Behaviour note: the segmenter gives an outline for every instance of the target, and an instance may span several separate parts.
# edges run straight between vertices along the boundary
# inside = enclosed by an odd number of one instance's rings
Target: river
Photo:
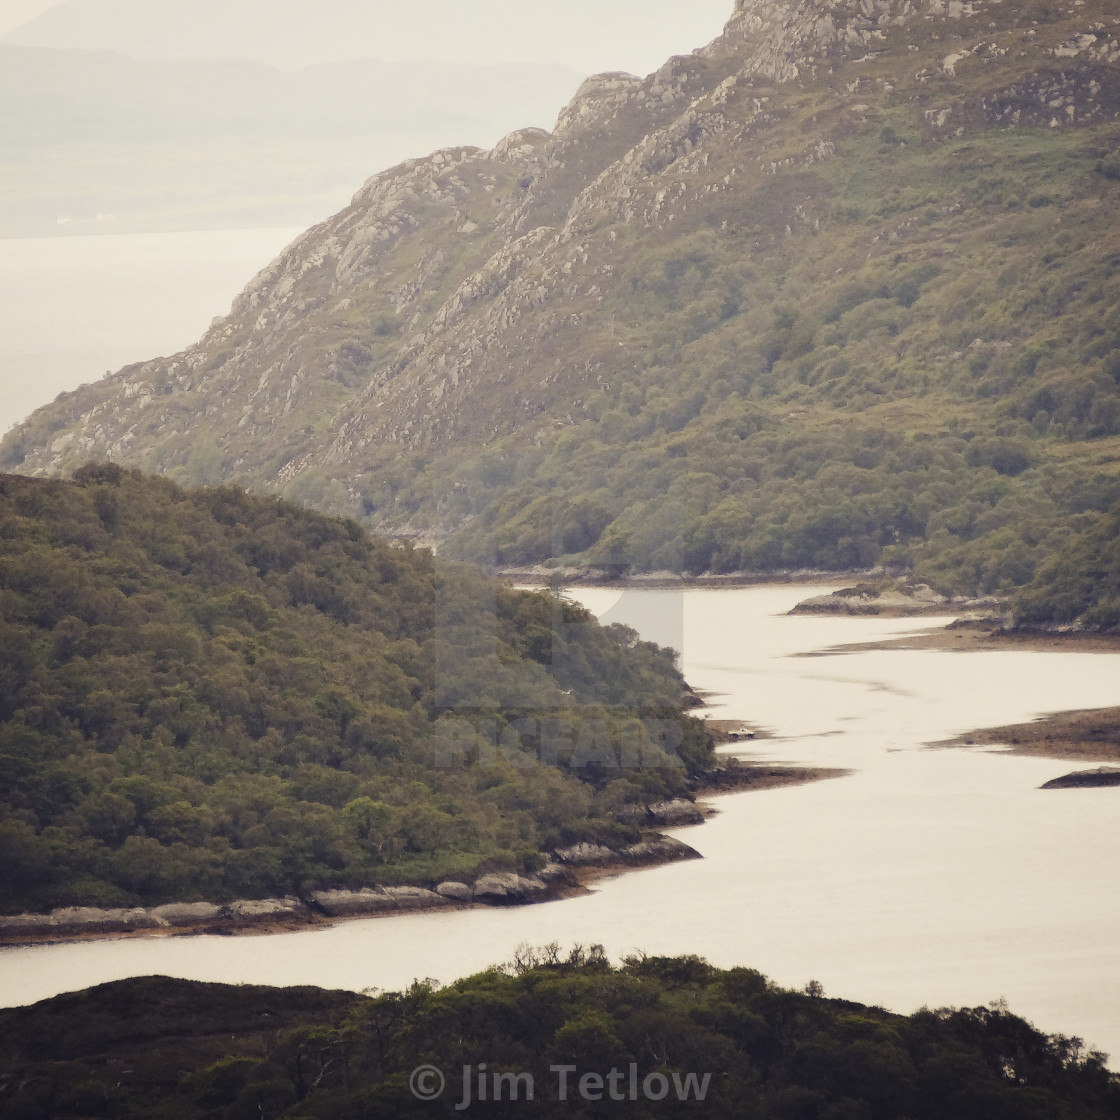
[[[788,987],[818,980],[828,994],[908,1012],[923,1006],[982,1005],[1001,998],[1043,1030],[1075,1035],[1120,1057],[1120,960],[1115,947],[1120,907],[1120,866],[1114,856],[1120,823],[1120,789],[1039,790],[1040,784],[1073,768],[1074,764],[977,749],[928,749],[926,744],[975,727],[1022,721],[1042,712],[1120,704],[1120,654],[921,651],[827,652],[836,645],[892,637],[938,621],[789,617],[785,612],[809,590],[789,586],[730,590],[576,592],[597,613],[678,645],[688,681],[713,694],[710,718],[743,718],[772,729],[777,737],[749,744],[758,759],[850,768],[850,776],[809,785],[720,797],[718,815],[705,825],[674,832],[703,853],[704,860],[632,872],[601,881],[585,896],[515,910],[482,909],[354,921],[315,931],[261,936],[136,939],[0,949],[0,1003],[16,1005],[116,978],[154,973],[215,981],[394,989],[427,976],[444,982],[511,958],[519,943],[602,943],[613,959],[631,951],[701,954],[718,966],[749,965]]]

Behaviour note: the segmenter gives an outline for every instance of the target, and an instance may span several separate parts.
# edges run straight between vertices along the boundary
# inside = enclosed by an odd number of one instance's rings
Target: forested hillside
[[[752,968],[717,970],[698,958],[634,957],[613,969],[597,948],[560,953],[553,947],[523,953],[518,961],[439,989],[430,983],[374,998],[310,989],[232,987],[159,978],[128,980],[0,1013],[0,1060],[9,1076],[0,1083],[0,1106],[12,1120],[68,1120],[100,1115],[122,1120],[257,1120],[260,1116],[332,1120],[392,1120],[463,1115],[651,1118],[691,1116],[761,1120],[1099,1120],[1120,1116],[1120,1088],[1099,1054],[1086,1051],[1081,1040],[1045,1035],[1001,1006],[919,1012],[907,1017],[854,1003],[777,988]],[[444,1091],[421,1101],[411,1087],[438,1089],[436,1070],[444,1077]],[[421,1082],[408,1080],[419,1067],[431,1067]]]
[[[1044,564],[1030,587],[1021,592],[1016,599],[1015,617],[1018,624],[1027,627],[1067,626],[1074,623],[1089,629],[1120,632],[1120,502],[1110,512],[1085,532],[1074,537]]]
[[[229,479],[353,517],[396,536],[439,541],[446,554],[511,566],[560,559],[617,572],[668,569],[691,573],[889,566],[950,592],[1009,592],[1028,583],[1071,534],[1089,531],[1120,497],[1120,22],[1112,0],[945,3],[941,0],[738,0],[725,33],[702,52],[673,59],[645,80],[615,73],[587,81],[551,132],[518,132],[490,152],[452,148],[371,179],[345,211],[304,235],[261,275],[195,348],[127,369],[37,412],[0,446],[6,469],[50,475],[106,455],[193,483]]]
[[[685,730],[680,756],[695,771],[711,751],[700,724],[679,714],[683,683],[671,652],[640,641],[625,627],[599,628],[583,609],[545,595],[501,589],[479,570],[435,563],[429,551],[377,542],[358,525],[225,487],[190,491],[110,465],[85,467],[68,483],[0,475],[0,910],[266,897],[323,887],[425,882],[486,867],[524,871],[539,865],[542,851],[565,841],[637,839],[612,813],[684,790],[686,769],[583,766],[570,747],[548,766],[513,755],[439,754],[441,722],[457,714],[490,719],[499,731],[519,716],[553,713],[584,725],[615,733],[633,715],[671,717]]]

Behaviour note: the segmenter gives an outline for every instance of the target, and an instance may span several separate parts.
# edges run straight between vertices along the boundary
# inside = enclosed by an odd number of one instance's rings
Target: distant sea
[[[130,363],[175,353],[200,338],[214,317],[226,314],[236,293],[302,231],[297,227],[223,231],[67,237],[0,240],[0,434],[60,393],[101,377]]]

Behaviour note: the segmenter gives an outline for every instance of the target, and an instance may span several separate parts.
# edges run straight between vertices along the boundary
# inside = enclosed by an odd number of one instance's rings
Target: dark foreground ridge
[[[845,1001],[826,999],[814,983],[802,993],[779,989],[748,967],[719,971],[700,959],[635,956],[612,968],[597,947],[562,954],[554,946],[520,952],[517,961],[443,987],[419,981],[405,992],[372,997],[307,988],[232,987],[156,977],[121,981],[0,1014],[0,1109],[8,1120],[257,1120],[301,1117],[305,1120],[406,1120],[436,1115],[677,1117],[682,1115],[759,1120],[1110,1120],[1120,1115],[1120,1087],[1099,1053],[1087,1052],[1080,1040],[1043,1034],[1001,1006],[919,1012],[907,1017]]]

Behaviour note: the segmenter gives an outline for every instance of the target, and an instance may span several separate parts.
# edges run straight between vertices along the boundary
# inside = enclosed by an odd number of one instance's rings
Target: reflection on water
[[[1115,952],[1120,875],[1115,858],[1120,792],[1114,789],[1039,791],[1039,784],[1071,769],[1068,763],[975,750],[927,750],[923,744],[969,729],[1024,720],[1042,712],[1120,703],[1120,654],[889,650],[803,659],[796,654],[913,631],[912,620],[787,617],[784,612],[807,592],[784,587],[710,591],[578,592],[589,607],[642,630],[646,616],[680,629],[685,673],[695,687],[715,693],[711,718],[744,718],[773,729],[778,738],[751,743],[752,757],[852,768],[850,777],[805,786],[723,797],[719,815],[702,827],[677,832],[706,856],[703,861],[631,873],[601,882],[589,896],[514,910],[477,910],[350,922],[327,930],[262,937],[134,940],[0,950],[0,991],[5,1004],[18,1004],[121,976],[155,973],[232,982],[394,988],[428,975],[446,981],[511,957],[519,942],[602,942],[613,957],[631,951],[702,954],[718,965],[747,964],[792,987],[817,978],[828,993],[908,1012],[920,1006],[984,1004],[1001,997],[1045,1030],[1076,1034],[1120,1057],[1120,965]]]

